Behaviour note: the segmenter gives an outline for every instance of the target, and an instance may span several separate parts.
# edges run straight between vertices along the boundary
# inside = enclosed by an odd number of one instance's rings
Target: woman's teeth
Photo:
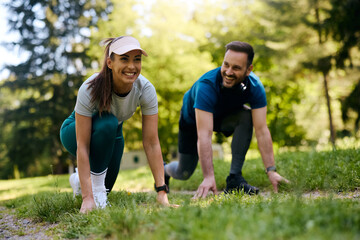
[[[125,75],[130,76],[132,76],[136,74],[134,73],[125,73]]]

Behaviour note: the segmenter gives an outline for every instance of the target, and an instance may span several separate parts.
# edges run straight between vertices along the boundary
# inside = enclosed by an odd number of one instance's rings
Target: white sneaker
[[[69,178],[69,181],[71,186],[73,190],[73,196],[75,199],[75,196],[80,195],[81,195],[81,188],[79,178],[78,171],[76,167],[75,169],[75,173],[71,174]]]
[[[102,209],[109,205],[107,199],[107,193],[105,187],[97,187],[92,189],[93,191],[93,195],[95,203],[97,207],[98,208]]]

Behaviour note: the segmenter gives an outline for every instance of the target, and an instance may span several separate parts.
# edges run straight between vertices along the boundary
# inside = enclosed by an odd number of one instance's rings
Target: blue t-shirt
[[[267,105],[265,90],[263,85],[258,77],[252,72],[250,74],[245,81],[247,87],[245,91],[241,91],[234,89],[222,89],[222,85],[221,66],[206,73],[196,81],[189,91],[186,92],[183,98],[183,105],[181,111],[181,118],[189,125],[195,125],[195,108],[205,111],[213,113],[214,121],[216,121],[233,112],[242,109],[244,104],[250,104],[251,109],[261,108]]]

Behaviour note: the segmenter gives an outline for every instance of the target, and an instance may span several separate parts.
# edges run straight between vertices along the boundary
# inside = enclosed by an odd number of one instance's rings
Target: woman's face
[[[121,55],[113,54],[113,61],[108,57],[107,63],[109,68],[112,69],[113,80],[115,86],[125,86],[130,84],[132,85],[139,75],[141,71],[141,64],[142,54],[140,50],[133,50]]]

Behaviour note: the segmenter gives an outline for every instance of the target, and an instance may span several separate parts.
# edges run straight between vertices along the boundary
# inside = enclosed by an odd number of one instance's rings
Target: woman
[[[70,153],[77,157],[77,171],[70,176],[70,183],[74,191],[74,195],[82,193],[82,203],[80,212],[84,213],[95,208],[104,208],[107,204],[107,193],[111,191],[119,171],[124,145],[124,139],[122,133],[123,122],[131,117],[136,110],[137,106],[141,106],[142,116],[143,145],[155,182],[155,188],[157,192],[157,200],[160,204],[169,205],[167,195],[167,188],[164,182],[164,167],[158,135],[158,105],[155,88],[145,77],[140,74],[142,55],[147,56],[146,52],[140,47],[139,41],[129,35],[116,38],[110,38],[103,41],[106,45],[104,64],[100,72],[93,75],[84,82],[79,90],[74,112],[64,121],[60,131],[60,137],[63,145]]]

